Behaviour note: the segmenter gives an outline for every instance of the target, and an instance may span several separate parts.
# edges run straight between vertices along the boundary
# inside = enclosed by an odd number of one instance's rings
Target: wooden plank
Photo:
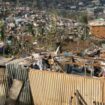
[[[15,79],[13,81],[12,87],[10,89],[9,94],[9,98],[13,100],[17,100],[18,97],[22,88],[23,84],[23,82]]]
[[[64,65],[67,64],[75,65],[82,66],[87,65],[88,66],[92,66],[101,67],[99,66],[105,67],[105,65],[102,65],[98,63],[90,64],[85,64],[85,61],[84,63],[82,62],[74,62],[76,63],[70,62],[65,62],[61,61],[60,63]]]

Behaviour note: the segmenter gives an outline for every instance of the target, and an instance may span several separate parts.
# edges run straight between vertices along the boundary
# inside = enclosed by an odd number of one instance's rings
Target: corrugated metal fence
[[[15,60],[17,61],[12,61],[7,64],[6,67],[6,73],[7,71],[8,75],[0,75],[0,105],[5,105],[8,93],[7,93],[10,86],[12,84],[10,80],[16,79],[22,81],[23,81],[24,85],[19,96],[19,98],[16,105],[33,105],[32,100],[33,95],[34,105],[105,105],[105,79],[103,78],[92,78],[79,76],[62,73],[50,72],[46,71],[30,70],[30,71],[23,67],[24,66],[19,63],[23,60]],[[28,76],[28,72],[29,74],[29,79]],[[31,95],[32,92],[32,96]],[[72,100],[71,98],[72,96]]]
[[[94,102],[94,105],[105,105],[105,103],[98,102]]]
[[[17,59],[15,60],[14,60],[10,62],[7,64],[6,65],[6,73],[7,73],[9,77],[8,81],[9,79],[9,87],[11,87],[13,79],[16,79],[23,82],[23,86],[19,95],[18,100],[16,105],[32,105],[32,98],[30,86],[28,76],[29,69],[28,71],[27,67],[24,67],[24,64],[21,63],[25,60],[23,59]]]
[[[59,73],[52,72],[40,71],[31,70],[29,76],[31,88],[32,93],[34,101],[34,104],[36,105],[104,105],[105,99],[105,85],[104,78],[94,78],[84,77]],[[85,103],[86,104],[81,104],[79,103],[77,104],[77,101],[75,99],[75,94],[77,90],[81,95]],[[70,103],[70,98],[73,97],[72,99],[72,103]]]
[[[7,76],[5,75],[0,75],[0,105],[4,105],[6,101],[7,93],[8,88],[7,81]]]

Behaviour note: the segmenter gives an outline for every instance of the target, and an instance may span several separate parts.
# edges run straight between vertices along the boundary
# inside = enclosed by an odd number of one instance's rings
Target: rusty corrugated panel
[[[31,70],[29,74],[30,84],[33,97],[35,105],[69,105],[69,101],[71,96],[75,97],[74,94],[76,91],[77,90],[78,90],[84,99],[87,103],[89,105],[94,105],[93,102],[93,101],[102,102],[103,100],[102,85],[103,85],[100,79],[96,78],[91,78],[78,76],[65,74],[57,73],[54,72],[40,71]]]
[[[93,35],[99,38],[105,38],[105,26],[93,26],[92,25],[91,30],[92,35]]]

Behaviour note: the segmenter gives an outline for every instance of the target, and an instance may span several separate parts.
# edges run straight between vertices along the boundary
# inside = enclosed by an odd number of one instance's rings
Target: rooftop
[[[94,20],[89,22],[89,26],[104,26],[105,24],[105,19],[101,18]]]

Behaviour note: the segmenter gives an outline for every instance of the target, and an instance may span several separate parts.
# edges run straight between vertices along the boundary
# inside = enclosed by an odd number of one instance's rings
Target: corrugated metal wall
[[[0,105],[5,105],[7,94],[8,87],[7,82],[7,76],[5,75],[0,75]]]
[[[19,98],[17,102],[18,102],[18,105],[32,105],[32,99],[30,87],[28,79],[28,72],[29,72],[27,68],[23,67],[25,66],[20,63],[24,61],[24,59],[17,59],[15,60],[14,60],[10,62],[7,64],[6,65],[6,71],[9,77],[9,81],[10,79],[9,84],[9,88],[12,84],[11,80],[16,79],[21,81],[25,84],[24,85],[19,96]]]
[[[39,71],[31,70],[29,74],[30,83],[31,87],[32,95],[33,95],[34,103],[36,105],[70,105],[69,101],[71,97],[75,97],[74,93],[75,93],[77,89],[81,95],[85,101],[86,101],[87,105],[96,105],[92,102],[96,101],[97,102],[105,102],[104,95],[105,89],[103,79],[95,78],[91,78],[78,76],[65,74],[59,73],[50,72],[44,71]],[[74,101],[72,105],[79,105],[74,103]],[[97,104],[100,105],[102,104]]]
[[[105,105],[105,103],[98,102],[94,102],[94,105]]]

